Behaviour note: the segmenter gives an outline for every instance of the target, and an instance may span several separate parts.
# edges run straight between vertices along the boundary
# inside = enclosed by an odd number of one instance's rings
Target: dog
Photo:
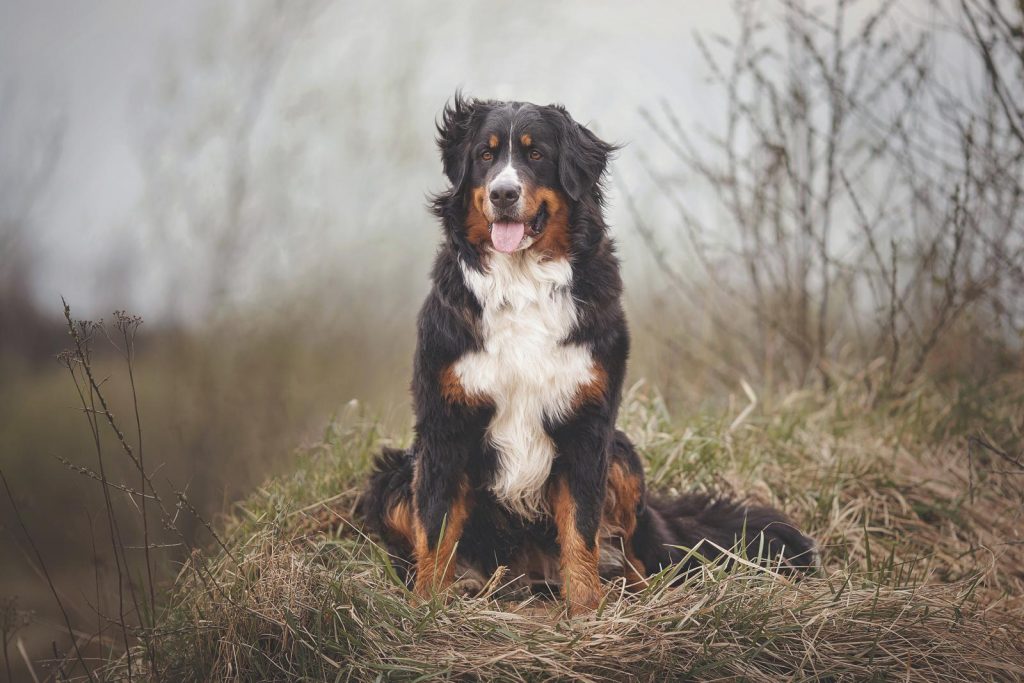
[[[408,543],[415,594],[425,597],[451,586],[457,572],[456,548],[482,567],[518,557],[526,539],[554,543],[562,595],[572,613],[594,609],[600,600],[601,526],[618,528],[631,583],[641,581],[650,567],[667,559],[656,546],[677,538],[659,526],[657,504],[638,527],[638,511],[644,500],[642,471],[633,451],[614,448],[622,438],[615,429],[630,341],[622,304],[619,265],[603,214],[605,171],[616,148],[573,119],[562,106],[470,99],[458,94],[446,106],[437,127],[443,170],[451,186],[434,197],[433,209],[442,226],[442,241],[433,265],[431,289],[419,313],[412,385],[416,437],[407,455],[386,454],[379,472],[400,472],[398,491],[378,512],[378,520]],[[636,554],[637,531],[651,538],[638,546],[648,557]]]

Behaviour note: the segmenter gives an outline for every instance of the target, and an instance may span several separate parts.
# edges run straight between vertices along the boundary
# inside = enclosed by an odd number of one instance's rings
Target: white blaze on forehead
[[[517,186],[521,185],[517,170],[512,166],[511,152],[506,166],[491,180],[490,186],[493,186],[503,181],[507,181]]]
[[[491,181],[488,187],[488,191],[500,181],[506,181],[520,187],[521,183],[517,170],[513,166],[513,138],[514,118],[510,124],[508,140],[508,158],[505,166]]]

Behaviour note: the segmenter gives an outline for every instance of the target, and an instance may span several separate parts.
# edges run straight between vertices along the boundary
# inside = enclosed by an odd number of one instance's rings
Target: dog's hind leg
[[[622,572],[628,588],[639,589],[647,585],[645,564],[637,555],[634,548],[634,537],[637,526],[637,516],[643,509],[644,487],[642,471],[639,475],[629,469],[627,465],[614,455],[608,473],[601,537],[613,543],[621,544],[622,557]]]

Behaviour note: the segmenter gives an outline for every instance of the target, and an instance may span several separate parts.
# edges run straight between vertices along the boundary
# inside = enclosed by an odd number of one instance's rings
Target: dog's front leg
[[[415,512],[415,543],[416,575],[414,589],[419,596],[428,597],[432,592],[447,589],[453,582],[456,562],[455,552],[472,504],[472,498],[466,470],[468,460],[477,439],[476,431],[457,421],[421,429],[415,449],[415,463],[413,487]]]
[[[584,407],[568,422],[552,432],[558,454],[558,465],[551,484],[549,499],[556,526],[560,553],[560,569],[562,577],[562,592],[570,613],[575,614],[596,608],[601,599],[598,534],[604,500],[608,463],[608,450],[611,431],[608,414],[603,405],[589,405]]]

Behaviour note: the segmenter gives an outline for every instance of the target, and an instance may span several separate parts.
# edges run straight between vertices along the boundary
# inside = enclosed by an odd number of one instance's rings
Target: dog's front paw
[[[484,591],[485,583],[480,579],[474,576],[468,576],[457,579],[452,586],[452,592],[463,597],[474,597],[478,596]]]
[[[579,587],[575,590],[570,590],[563,593],[567,612],[570,617],[584,616],[593,613],[599,606],[603,597],[603,592],[599,586],[589,586],[585,588]]]

